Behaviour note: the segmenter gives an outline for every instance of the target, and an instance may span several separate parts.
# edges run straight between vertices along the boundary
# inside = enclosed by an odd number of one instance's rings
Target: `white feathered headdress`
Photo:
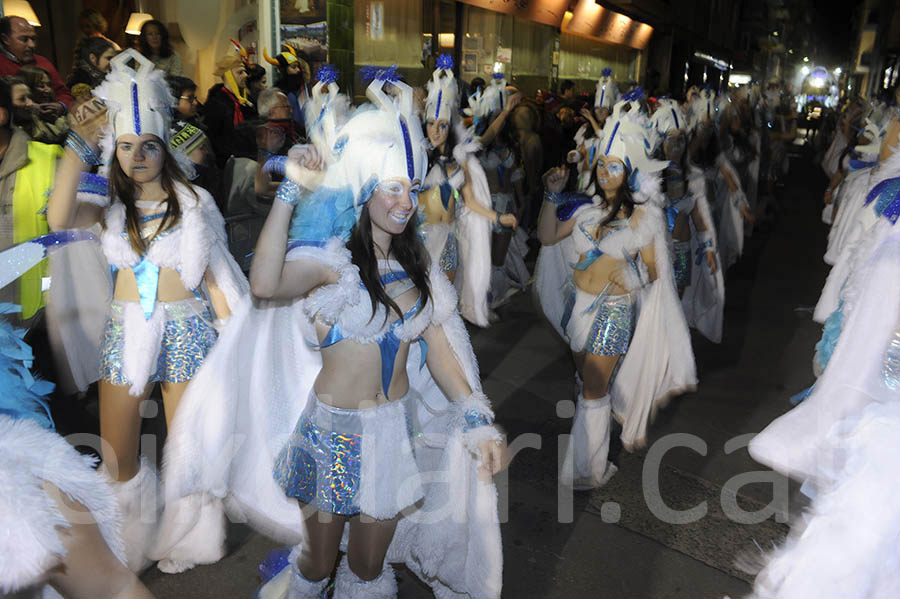
[[[443,120],[452,123],[458,109],[459,103],[457,85],[453,72],[453,61],[449,54],[441,54],[437,60],[435,69],[431,80],[427,82],[428,93],[425,103],[425,120]]]
[[[333,65],[325,64],[318,69],[317,76],[317,83],[312,87],[309,97],[303,108],[304,118],[307,134],[311,141],[318,149],[328,163],[334,162],[336,158],[332,153],[339,129],[347,120],[350,108],[349,98],[341,94],[337,83],[338,71]]]
[[[690,104],[688,111],[689,128],[691,132],[695,131],[698,125],[702,122],[708,120],[714,124],[716,119],[716,103],[715,92],[710,89],[703,89],[697,95]]]
[[[620,101],[615,104],[601,134],[600,147],[602,155],[616,157],[624,161],[628,176],[628,182],[632,189],[636,190],[640,172],[647,174],[663,170],[669,162],[650,159],[651,145],[650,140],[651,126],[648,118],[641,111],[637,102],[643,95],[643,90],[638,88],[623,95]]]
[[[612,78],[612,70],[608,67],[603,69],[601,78],[598,80],[597,85],[594,104],[595,108],[606,108],[611,111],[616,102],[619,100],[620,94],[615,82]]]
[[[665,138],[670,131],[681,130],[687,132],[688,128],[688,120],[686,115],[678,102],[672,99],[665,98],[660,99],[656,110],[650,120],[653,134],[651,143],[652,151],[655,151],[658,146]]]

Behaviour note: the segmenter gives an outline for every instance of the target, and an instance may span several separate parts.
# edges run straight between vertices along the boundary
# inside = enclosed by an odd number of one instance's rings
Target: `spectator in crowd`
[[[36,36],[34,28],[23,18],[16,16],[3,16],[0,21],[0,76],[9,76],[17,74],[21,67],[30,64],[42,67],[49,73],[54,96],[53,101],[38,105],[38,110],[41,116],[52,115],[59,116],[65,114],[73,102],[73,98],[68,88],[63,82],[56,69],[49,60],[42,56],[36,54]]]
[[[193,80],[186,77],[178,76],[168,76],[166,79],[173,95],[177,102],[174,111],[174,120],[189,123],[205,131],[205,128],[199,116],[199,111],[201,107],[199,100],[196,94],[197,86]]]
[[[106,18],[97,10],[93,8],[87,8],[80,13],[78,21],[80,30],[83,36],[79,42],[80,45],[85,39],[98,38],[108,40],[118,52],[121,48],[106,36],[108,25]],[[76,53],[80,49],[76,45]]]
[[[17,243],[49,233],[46,217],[42,212],[47,193],[53,184],[57,159],[63,154],[63,149],[59,146],[30,141],[26,132],[12,126],[11,120],[13,109],[10,85],[0,78],[0,252]],[[44,263],[28,271],[17,283],[0,289],[0,301],[16,303],[23,306],[21,317],[27,323],[43,305],[42,278],[47,275],[46,267]]]
[[[254,105],[258,105],[258,98],[261,92],[266,89],[267,83],[266,72],[264,68],[256,64],[251,64],[246,67],[248,72],[247,83],[248,97]]]
[[[210,88],[202,113],[205,125],[215,153],[218,166],[222,168],[229,157],[233,155],[235,150],[234,130],[242,122],[256,118],[257,113],[248,96],[246,87],[247,72],[242,53],[234,50],[218,61],[214,74],[222,79],[222,83],[217,84]]]
[[[276,86],[287,96],[292,108],[292,119],[302,126],[303,122],[302,108],[308,98],[308,92],[306,86],[311,77],[310,68],[307,60],[300,56],[292,46],[284,44],[284,50],[273,59],[268,54],[265,48],[263,52],[264,58],[271,64],[278,68],[279,76]]]
[[[31,65],[27,65],[20,70],[19,74],[16,78],[20,77],[27,86],[32,104],[29,108],[28,113],[29,126],[24,127],[33,140],[47,143],[62,144],[69,127],[66,115],[55,117],[43,117],[35,111],[35,106],[53,100],[53,93],[49,75],[43,68]],[[17,104],[16,99],[17,94],[14,88],[13,93],[14,104]]]
[[[86,84],[92,89],[101,83],[106,75],[110,70],[110,61],[117,53],[116,46],[106,38],[100,37],[86,38],[80,46],[76,58],[75,67],[66,84],[71,88],[80,83]]]
[[[183,68],[181,56],[171,48],[168,30],[162,22],[154,19],[146,21],[141,27],[138,43],[138,49],[143,55],[153,61],[157,68],[161,69],[168,75],[183,75]]]
[[[277,88],[268,88],[261,93],[257,104],[259,113],[264,122],[257,127],[256,136],[258,150],[256,178],[254,184],[257,195],[274,196],[278,186],[278,182],[273,180],[270,173],[264,171],[263,167],[268,159],[275,155],[286,155],[289,149],[301,139],[294,126],[292,115],[292,108],[286,95]]]

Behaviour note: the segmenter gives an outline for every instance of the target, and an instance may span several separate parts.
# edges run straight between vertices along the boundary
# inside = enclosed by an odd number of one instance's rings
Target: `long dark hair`
[[[372,227],[367,203],[362,209],[359,219],[353,228],[346,246],[351,251],[351,260],[359,269],[361,281],[368,292],[373,310],[372,319],[374,317],[377,304],[382,304],[389,310],[393,310],[402,317],[403,312],[399,307],[387,294],[379,276],[378,263],[371,231]],[[419,292],[422,308],[430,298],[428,279],[429,258],[415,228],[415,215],[407,224],[403,232],[392,237],[388,255],[392,254],[403,268]]]
[[[429,143],[428,158],[428,163],[430,167],[437,163],[439,158],[444,157],[449,159],[452,155],[452,151],[458,142],[455,128],[453,125],[451,120],[448,124],[448,136],[442,153],[438,148],[431,148]],[[427,118],[426,120],[426,128],[427,126]],[[427,136],[427,128],[426,130],[426,138]]]
[[[596,165],[592,170],[591,181],[597,193],[611,209],[609,213],[598,225],[598,229],[604,226],[614,219],[620,210],[624,207],[627,218],[631,217],[634,211],[635,204],[634,197],[628,182],[631,174],[630,169],[625,168],[625,175],[622,183],[615,197],[610,200],[600,186],[596,173]]]
[[[143,238],[141,234],[140,217],[135,202],[137,186],[123,171],[114,152],[110,168],[109,185],[110,197],[120,199],[125,207],[125,213],[126,229],[132,248],[141,255],[145,253],[148,248],[148,241]],[[181,207],[176,194],[175,185],[179,183],[184,185],[199,199],[189,182],[178,166],[174,158],[165,147],[165,143],[161,141],[165,155],[161,176],[161,184],[166,194],[166,211],[153,237],[174,226],[178,223],[181,217]]]
[[[138,44],[141,54],[148,58],[153,57],[153,51],[146,39],[146,28],[151,25],[155,26],[159,29],[161,36],[161,44],[159,54],[160,58],[169,58],[173,53],[169,39],[169,32],[163,23],[155,19],[151,19],[143,23],[140,30],[140,34],[138,38]]]

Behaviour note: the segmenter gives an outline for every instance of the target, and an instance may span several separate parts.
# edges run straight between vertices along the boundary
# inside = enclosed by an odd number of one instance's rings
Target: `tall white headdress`
[[[453,72],[453,61],[449,54],[441,54],[436,61],[436,66],[431,80],[427,82],[428,93],[425,103],[425,119],[442,120],[452,123],[458,109],[459,103],[457,85]]]
[[[320,67],[316,77],[317,81],[310,91],[309,99],[304,105],[303,109],[306,132],[312,142],[322,154],[327,162],[333,162],[335,158],[332,153],[338,130],[347,121],[349,110],[349,100],[346,96],[341,94],[337,82],[339,72],[333,65],[325,64]]]
[[[126,49],[110,61],[111,70],[102,83],[93,90],[93,95],[103,100],[107,104],[108,117],[114,139],[118,139],[121,135],[130,133],[135,135],[152,134],[167,142],[172,118],[172,111],[175,101],[166,82],[164,72],[155,68],[154,63],[133,49]],[[136,63],[137,69],[132,68],[129,64],[132,60]]]
[[[651,145],[651,126],[648,118],[641,111],[637,101],[643,97],[643,90],[638,88],[623,95],[620,101],[615,104],[601,134],[600,149],[603,156],[614,156],[624,161],[629,177],[628,183],[633,189],[637,188],[639,173],[649,174],[664,169],[669,162],[650,159]]]
[[[689,130],[694,131],[700,123],[706,120],[710,120],[713,125],[716,119],[716,111],[715,92],[710,89],[702,89],[697,95],[691,103],[688,110],[689,124]]]
[[[619,91],[615,82],[612,78],[612,72],[611,68],[607,67],[603,69],[601,78],[598,80],[594,104],[595,108],[606,108],[611,111],[613,107],[620,97]]]
[[[687,116],[677,101],[672,99],[665,98],[659,100],[657,108],[650,120],[652,132],[652,139],[651,144],[653,152],[670,131],[679,130],[688,131],[688,121]]]

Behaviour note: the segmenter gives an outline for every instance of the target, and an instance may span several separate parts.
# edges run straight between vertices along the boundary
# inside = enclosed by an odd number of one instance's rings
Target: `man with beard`
[[[304,123],[302,109],[308,98],[308,92],[305,85],[310,78],[310,68],[307,61],[299,57],[293,47],[284,43],[284,50],[273,59],[269,56],[264,47],[264,57],[266,61],[278,68],[280,78],[276,85],[287,97],[291,106],[291,118],[301,127]]]
[[[229,157],[235,154],[234,130],[242,122],[256,118],[256,111],[248,96],[246,87],[247,73],[243,49],[236,45],[237,52],[231,52],[217,62],[214,74],[222,78],[223,82],[215,85],[209,90],[206,102],[203,107],[203,119],[216,156],[217,164],[221,169]]]

